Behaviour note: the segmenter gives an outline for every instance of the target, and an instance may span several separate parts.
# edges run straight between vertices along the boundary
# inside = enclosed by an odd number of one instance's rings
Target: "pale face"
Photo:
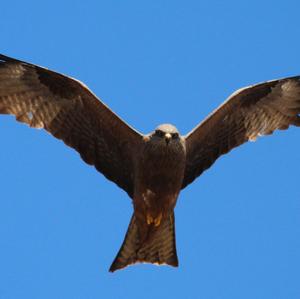
[[[161,142],[160,143],[164,141],[167,146],[170,142],[176,142],[180,141],[180,135],[176,127],[170,124],[161,124],[163,125],[159,125],[151,135],[151,137],[157,141]]]

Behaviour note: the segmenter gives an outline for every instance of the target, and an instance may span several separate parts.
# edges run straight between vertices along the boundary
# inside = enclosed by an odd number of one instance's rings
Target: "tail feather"
[[[163,264],[167,264],[176,267],[178,266],[178,260],[176,251],[175,234],[175,221],[174,214],[173,211],[169,218],[163,221],[159,227],[155,227],[154,234],[148,239],[145,242],[141,243],[137,224],[134,214],[132,217],[123,243],[118,253],[109,270],[110,272],[114,272],[116,270],[121,269],[129,265],[140,262],[142,263]]]

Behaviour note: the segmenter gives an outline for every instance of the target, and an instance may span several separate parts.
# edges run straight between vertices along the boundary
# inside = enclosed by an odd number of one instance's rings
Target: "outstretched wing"
[[[125,190],[131,197],[133,193],[133,156],[142,140],[142,135],[130,127],[100,101],[96,97],[92,92],[79,81],[41,67],[0,55],[0,114],[14,114],[18,121],[26,123],[31,127],[38,128],[44,128],[54,136],[62,140],[69,146],[77,150],[86,163],[93,165],[109,179]]]
[[[242,144],[247,141],[254,141],[258,136],[272,134],[274,130],[278,129],[282,130],[286,129],[291,125],[300,126],[300,77],[292,77],[283,79],[267,82],[244,88],[239,90],[234,93],[216,110],[186,136],[187,158],[185,174],[182,186],[183,189],[205,170],[209,168],[219,156]]]

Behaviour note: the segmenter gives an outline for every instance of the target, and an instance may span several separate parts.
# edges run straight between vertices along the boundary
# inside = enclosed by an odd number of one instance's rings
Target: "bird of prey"
[[[218,108],[188,134],[182,137],[175,126],[168,124],[161,125],[145,136],[129,126],[96,97],[85,85],[74,79],[39,66],[5,56],[0,54],[0,114],[13,114],[19,122],[23,122],[34,128],[43,128],[69,146],[75,149],[86,163],[92,165],[108,179],[112,181],[127,192],[128,196],[132,199],[134,211],[123,243],[110,268],[112,272],[138,262],[178,266],[178,261],[175,242],[175,228],[174,209],[180,191],[192,182],[215,162],[217,158],[245,142],[255,140],[258,136],[271,134],[276,129],[285,130],[291,125],[300,126],[300,77],[292,77],[266,82],[243,88],[235,92]]]

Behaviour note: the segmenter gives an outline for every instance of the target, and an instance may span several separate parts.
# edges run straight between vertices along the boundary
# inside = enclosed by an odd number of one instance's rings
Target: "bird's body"
[[[173,213],[183,180],[186,154],[185,149],[185,141],[180,136],[176,128],[168,123],[160,126],[152,133],[145,137],[140,153],[136,157],[135,187],[133,196],[134,210],[133,220],[137,229],[135,235],[127,237],[138,241],[132,245],[128,242],[127,251],[127,255],[121,250],[111,268],[111,272],[115,270],[131,263],[148,261],[147,255],[143,253],[145,246],[156,240],[158,234],[170,239],[168,243],[161,246],[161,242],[157,242],[156,247],[156,257],[150,256],[149,262],[154,262],[159,264],[168,263],[175,266],[178,264],[176,252],[175,237],[171,238],[174,233],[175,221]],[[170,254],[166,257],[162,251],[167,247],[170,247]],[[161,227],[165,228],[165,224],[169,226],[169,230],[165,232],[161,232]],[[123,245],[126,246],[126,238]],[[149,251],[153,253],[153,248]]]
[[[134,208],[138,221],[142,218],[148,218],[148,223],[154,222],[159,223],[160,216],[164,219],[169,216],[170,211],[174,209],[177,197],[180,191],[184,174],[185,158],[185,141],[179,137],[176,128],[170,125],[159,126],[165,130],[160,129],[160,133],[150,134],[145,140],[141,154],[137,161],[134,196]],[[171,133],[168,133],[168,127],[176,130],[177,138],[172,138]],[[166,139],[166,134],[170,134],[170,140]],[[156,135],[161,134],[160,137]]]
[[[181,136],[175,127],[167,124],[161,125],[148,135],[144,135],[130,127],[97,98],[87,87],[78,81],[47,69],[2,55],[0,55],[0,114],[14,114],[17,120],[35,128],[44,128],[51,134],[79,152],[82,159],[87,163],[92,165],[108,179],[115,183],[126,192],[133,202],[134,211],[123,243],[109,271],[120,269],[137,262],[144,262],[177,266],[178,262],[176,251],[174,209],[180,191],[192,182],[214,163],[217,158],[243,143],[254,140],[259,136],[268,135],[277,129],[285,130],[291,125],[300,126],[300,77],[291,77],[262,83],[241,89],[234,93],[217,109],[187,135]]]

